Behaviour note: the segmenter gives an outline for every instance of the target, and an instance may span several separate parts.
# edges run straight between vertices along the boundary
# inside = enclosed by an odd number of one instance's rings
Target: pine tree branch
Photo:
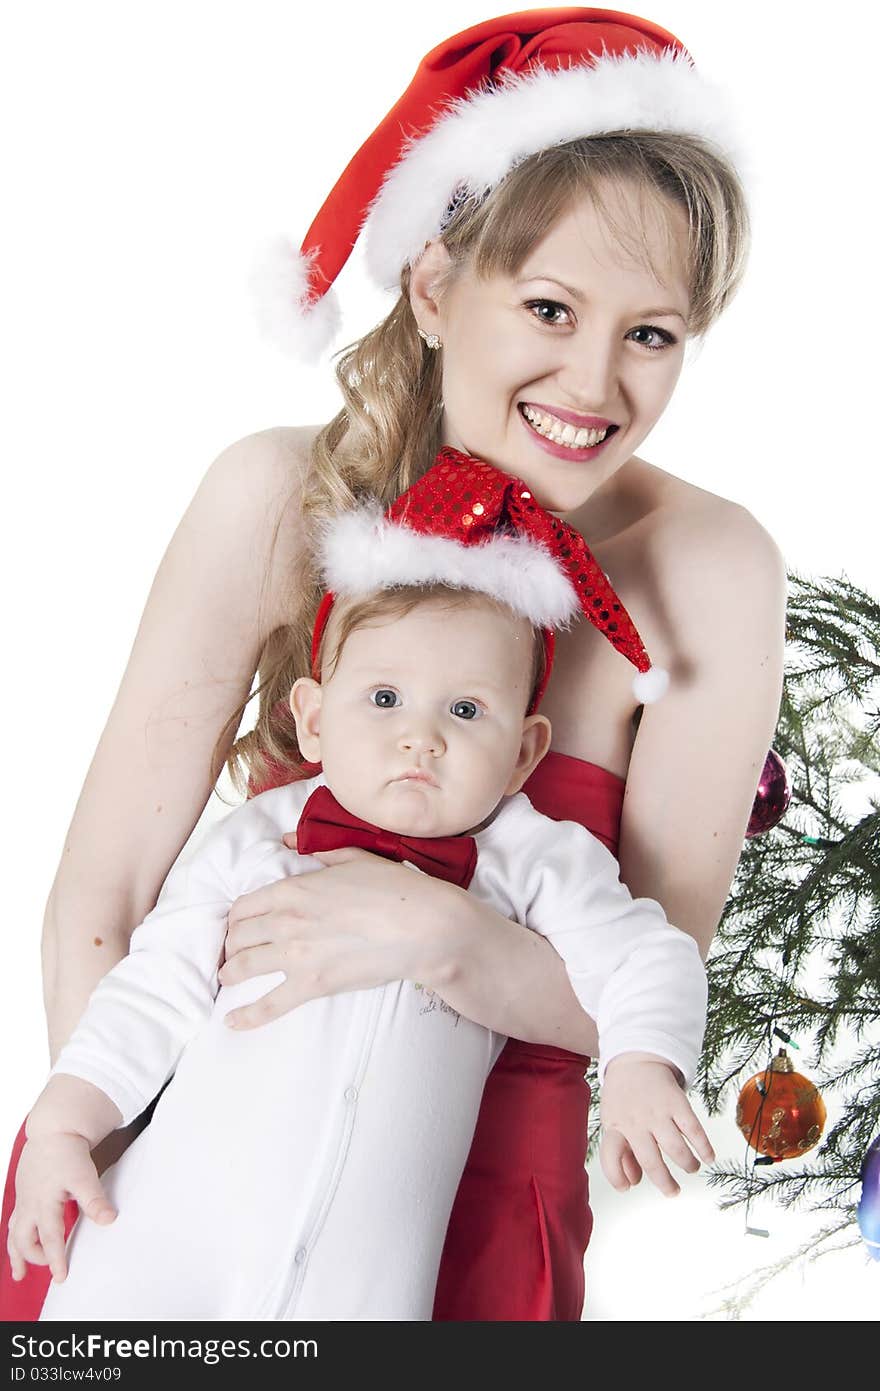
[[[791,575],[788,616],[789,648],[784,689],[774,746],[786,762],[793,791],[792,803],[781,826],[746,843],[707,966],[711,992],[705,1046],[696,1084],[711,1113],[730,1101],[738,1082],[768,1066],[775,1028],[808,1047],[795,1067],[838,1096],[842,1114],[818,1147],[798,1163],[746,1172],[720,1164],[706,1174],[710,1185],[723,1191],[722,1208],[746,1204],[759,1192],[786,1208],[801,1205],[840,1213],[841,1229],[855,1226],[855,1199],[863,1153],[880,1128],[880,810],[873,795],[868,810],[854,817],[851,788],[861,788],[880,771],[880,604],[842,578],[815,582]]]
[[[789,1253],[773,1264],[762,1267],[735,1281],[723,1286],[712,1293],[721,1294],[728,1290],[732,1292],[713,1308],[698,1316],[705,1321],[715,1314],[724,1313],[730,1321],[739,1321],[742,1315],[772,1280],[789,1269],[799,1260],[807,1259],[811,1262],[837,1251],[847,1249],[859,1244],[855,1239],[834,1246],[830,1244],[833,1238],[847,1229],[850,1224],[848,1218],[829,1225],[811,1237],[794,1251]]]

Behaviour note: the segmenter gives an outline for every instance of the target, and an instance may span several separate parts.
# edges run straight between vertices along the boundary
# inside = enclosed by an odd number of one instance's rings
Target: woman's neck
[[[655,472],[650,465],[634,456],[578,507],[562,515],[564,520],[583,536],[591,548],[615,540],[621,533],[643,518],[653,505],[648,475]]]

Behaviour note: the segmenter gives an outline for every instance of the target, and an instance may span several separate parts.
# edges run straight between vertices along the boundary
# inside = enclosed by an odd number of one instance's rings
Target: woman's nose
[[[618,365],[616,345],[601,334],[585,334],[577,345],[574,338],[570,339],[571,357],[563,381],[563,386],[574,410],[601,415],[609,409],[610,403],[616,398],[615,379]]]

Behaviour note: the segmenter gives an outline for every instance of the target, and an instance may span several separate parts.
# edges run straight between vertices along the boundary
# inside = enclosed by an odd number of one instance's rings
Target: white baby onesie
[[[484,1084],[506,1039],[460,1016],[420,984],[406,981],[314,1000],[254,1030],[232,1031],[222,1023],[226,1012],[262,996],[285,978],[279,972],[218,990],[217,975],[230,905],[240,895],[278,879],[323,868],[319,860],[287,850],[280,838],[292,829],[321,776],[264,792],[223,818],[191,857],[174,865],[155,908],[132,936],[130,953],[99,983],[77,1028],[52,1069],[95,1083],[117,1104],[125,1125],[144,1109],[172,1075],[149,1125],[102,1178],[119,1216],[107,1227],[80,1218],[69,1241],[69,1278],[51,1286],[40,1318],[47,1320],[358,1320],[429,1320],[450,1211],[473,1137]],[[600,1030],[600,1078],[613,1055],[632,1050],[655,1052],[678,1067],[689,1084],[696,1067],[705,1021],[706,977],[694,939],[670,926],[655,901],[630,897],[611,853],[581,825],[545,818],[521,793],[505,801],[491,824],[476,834],[478,862],[469,890],[504,915],[547,936],[566,963],[574,990]]]

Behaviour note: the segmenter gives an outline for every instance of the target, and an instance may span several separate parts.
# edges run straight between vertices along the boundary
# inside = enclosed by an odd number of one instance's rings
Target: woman
[[[372,215],[374,265],[400,274],[401,300],[389,316],[338,368],[347,408],[324,429],[280,429],[238,441],[213,464],[162,562],[124,681],[89,773],[46,913],[45,959],[52,1059],[74,1025],[96,980],[122,954],[207,800],[259,666],[263,686],[258,724],[232,751],[255,786],[282,779],[297,750],[276,703],[302,659],[317,592],[308,546],[315,524],[370,487],[390,501],[428,466],[444,442],[516,474],[586,537],[672,685],[642,716],[623,661],[585,625],[562,637],[546,707],[554,729],[554,748],[527,789],[541,811],[582,820],[615,847],[630,891],[659,899],[671,920],[708,950],[734,871],[760,770],[776,722],[781,684],[785,571],[774,543],[744,510],[653,468],[634,453],[666,407],[681,369],[686,336],[702,334],[729,300],[742,274],[746,219],[737,178],[713,139],[716,115],[673,38],[655,26],[604,11],[562,10],[487,21],[428,54],[408,91],[349,167],[305,240],[299,294],[312,337],[322,329],[316,301],[344,263],[364,211],[390,167],[399,166]],[[582,1074],[597,1032],[570,992],[562,963],[528,932],[463,898],[455,922],[441,916],[429,880],[395,912],[402,868],[343,851],[337,863],[303,889],[293,879],[241,899],[230,915],[225,982],[292,965],[287,982],[239,1019],[253,1027],[311,997],[402,978],[423,981],[461,1013],[513,1037],[487,1085],[481,1119],[448,1234],[434,1317],[446,1319],[578,1319],[583,1295],[582,1255],[591,1230],[583,1165],[588,1093]],[[171,767],[155,768],[144,755],[143,729],[159,704],[186,712],[188,732]],[[37,1272],[8,1294],[5,1317],[34,1317],[43,1295]],[[443,118],[429,140],[438,104],[494,74],[496,87]],[[641,1146],[626,1158],[630,1183],[663,1167],[657,1147]],[[163,807],[144,835],[142,806]],[[418,136],[399,165],[403,130]],[[203,671],[223,674],[206,688]]]

